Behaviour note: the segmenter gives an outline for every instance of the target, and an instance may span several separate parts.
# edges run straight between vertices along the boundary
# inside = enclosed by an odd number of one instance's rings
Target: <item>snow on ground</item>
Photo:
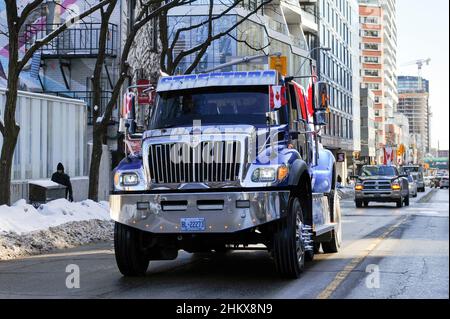
[[[11,206],[0,206],[0,260],[50,251],[54,249],[72,247],[100,240],[110,240],[112,236],[113,223],[110,219],[108,202],[97,203],[90,200],[79,202],[70,202],[65,199],[58,199],[42,205],[37,209],[30,205],[24,200],[20,200]]]

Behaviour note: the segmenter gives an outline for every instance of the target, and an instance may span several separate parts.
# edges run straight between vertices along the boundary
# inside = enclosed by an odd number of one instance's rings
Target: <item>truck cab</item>
[[[275,70],[245,72],[225,72],[161,77],[156,89],[156,101],[151,111],[147,130],[143,133],[141,153],[127,156],[114,170],[114,190],[110,197],[111,216],[115,223],[115,244],[116,260],[120,271],[127,276],[144,275],[151,260],[170,260],[176,258],[180,249],[190,252],[203,252],[251,249],[251,245],[264,245],[274,259],[277,271],[284,277],[297,278],[303,270],[305,261],[311,260],[321,247],[325,253],[337,253],[341,243],[341,227],[339,201],[335,189],[335,160],[332,153],[322,147],[319,140],[327,99],[322,99],[321,109],[317,100],[321,89],[326,95],[326,85],[316,84],[309,95],[294,79],[281,77]]]

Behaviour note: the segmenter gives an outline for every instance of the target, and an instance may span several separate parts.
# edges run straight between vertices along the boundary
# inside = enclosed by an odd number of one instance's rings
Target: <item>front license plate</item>
[[[205,229],[205,218],[181,218],[181,230],[190,232],[195,231],[204,231]]]

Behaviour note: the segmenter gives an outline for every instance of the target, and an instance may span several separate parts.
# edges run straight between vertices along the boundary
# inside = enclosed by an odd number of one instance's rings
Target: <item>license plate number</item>
[[[181,218],[181,230],[184,231],[204,231],[205,229],[205,218]]]

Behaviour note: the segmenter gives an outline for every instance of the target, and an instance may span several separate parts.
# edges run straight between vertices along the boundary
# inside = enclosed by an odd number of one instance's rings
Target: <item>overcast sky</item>
[[[425,66],[423,72],[423,76],[430,81],[430,103],[433,115],[431,123],[431,132],[432,146],[436,148],[439,140],[441,149],[449,149],[449,0],[398,0],[397,10],[398,20],[398,62],[400,75],[417,75],[417,66],[404,67],[401,65],[417,59],[431,58],[431,62],[429,66]]]

